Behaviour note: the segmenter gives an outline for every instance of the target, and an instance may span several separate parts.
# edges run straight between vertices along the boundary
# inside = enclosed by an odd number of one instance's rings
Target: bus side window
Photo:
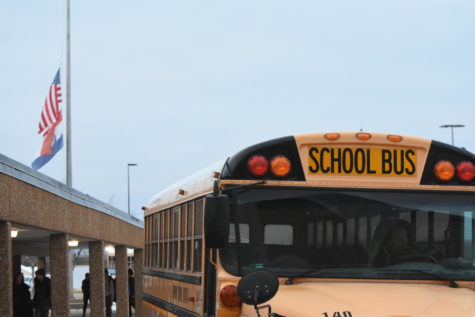
[[[177,206],[172,209],[172,265],[171,269],[177,270],[178,268],[178,246],[179,230],[178,232],[179,226],[179,221],[178,223],[179,217],[180,208],[181,207]]]
[[[164,237],[165,239],[164,224],[164,214],[162,211],[159,215],[159,226],[160,230],[159,237],[159,242],[160,246],[159,251],[159,258],[158,267],[163,268],[165,267],[165,261],[164,263],[165,253],[165,244]]]
[[[186,230],[186,221],[187,209],[187,205],[186,203],[181,205],[179,216],[179,220],[180,224],[179,226],[180,230],[179,239],[179,269],[180,271],[184,271],[185,259],[184,261],[185,256],[185,252]]]
[[[149,250],[150,242],[150,230],[149,226],[150,222],[150,216],[146,217],[145,218],[145,256],[144,263],[145,261],[145,266],[150,266],[149,257],[150,259],[150,248]]]
[[[170,255],[169,257],[170,252],[169,243],[169,210],[165,210],[167,211],[164,211],[163,223],[164,229],[164,254],[163,259],[164,257],[164,263],[163,268],[168,268],[170,267],[169,263]]]
[[[203,199],[198,199],[200,200],[195,201],[195,208],[194,239],[194,249],[193,272],[200,272],[202,265],[202,229],[203,221],[202,223],[203,211]]]
[[[152,261],[152,266],[156,267],[157,265],[158,267],[158,256],[159,258],[158,252],[158,248],[160,232],[160,223],[159,218],[160,220],[160,215],[156,213],[153,217],[153,242],[152,249],[153,247],[152,256],[153,256]]]
[[[194,253],[193,250],[193,222],[194,208],[194,204],[192,201],[187,203],[187,217],[186,230],[187,234],[186,245],[186,253],[185,270],[187,271],[191,271],[192,269],[191,265],[192,263],[192,258]]]

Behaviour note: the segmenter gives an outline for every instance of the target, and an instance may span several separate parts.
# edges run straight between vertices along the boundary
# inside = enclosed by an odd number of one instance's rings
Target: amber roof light
[[[445,160],[441,160],[435,165],[434,169],[434,173],[437,178],[442,181],[448,181],[452,179],[454,177],[455,173],[455,168],[453,164],[449,161]]]
[[[388,135],[387,138],[389,141],[394,142],[400,142],[404,139],[401,136],[397,135]]]
[[[367,140],[371,139],[371,134],[362,132],[360,132],[355,135],[357,139],[366,141]]]
[[[325,139],[330,141],[334,141],[339,139],[340,138],[340,134],[338,133],[326,133],[324,136]]]
[[[281,155],[274,157],[271,161],[271,170],[274,175],[280,177],[284,177],[288,175],[290,173],[291,169],[291,163],[290,161],[287,157]]]

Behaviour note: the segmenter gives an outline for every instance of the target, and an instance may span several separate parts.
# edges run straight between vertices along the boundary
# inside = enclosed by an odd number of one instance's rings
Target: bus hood
[[[281,285],[277,294],[269,303],[273,312],[289,317],[397,317],[420,317],[475,316],[475,291],[464,288],[451,288],[444,285],[422,284],[370,283],[344,283],[315,282],[311,283],[299,283],[291,285]],[[242,310],[242,317],[256,316],[253,306],[243,305]],[[267,316],[267,311],[261,310],[261,316]]]

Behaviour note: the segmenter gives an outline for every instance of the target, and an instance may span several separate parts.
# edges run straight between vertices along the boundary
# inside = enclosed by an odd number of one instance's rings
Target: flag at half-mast
[[[43,145],[42,145],[39,157],[32,162],[32,168],[36,170],[40,169],[42,167],[53,158],[56,153],[63,147],[63,134],[61,129],[61,125],[63,118],[61,105],[62,99],[60,80],[60,71],[58,68],[58,71],[49,90],[48,95],[45,100],[41,115],[38,133],[43,136]]]

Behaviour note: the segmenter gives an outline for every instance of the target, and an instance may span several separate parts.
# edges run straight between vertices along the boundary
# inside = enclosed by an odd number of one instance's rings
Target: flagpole
[[[71,78],[70,55],[70,0],[66,0],[66,7],[67,11],[66,14],[66,108],[66,171],[66,183],[68,186],[72,186],[72,175],[71,140]]]

